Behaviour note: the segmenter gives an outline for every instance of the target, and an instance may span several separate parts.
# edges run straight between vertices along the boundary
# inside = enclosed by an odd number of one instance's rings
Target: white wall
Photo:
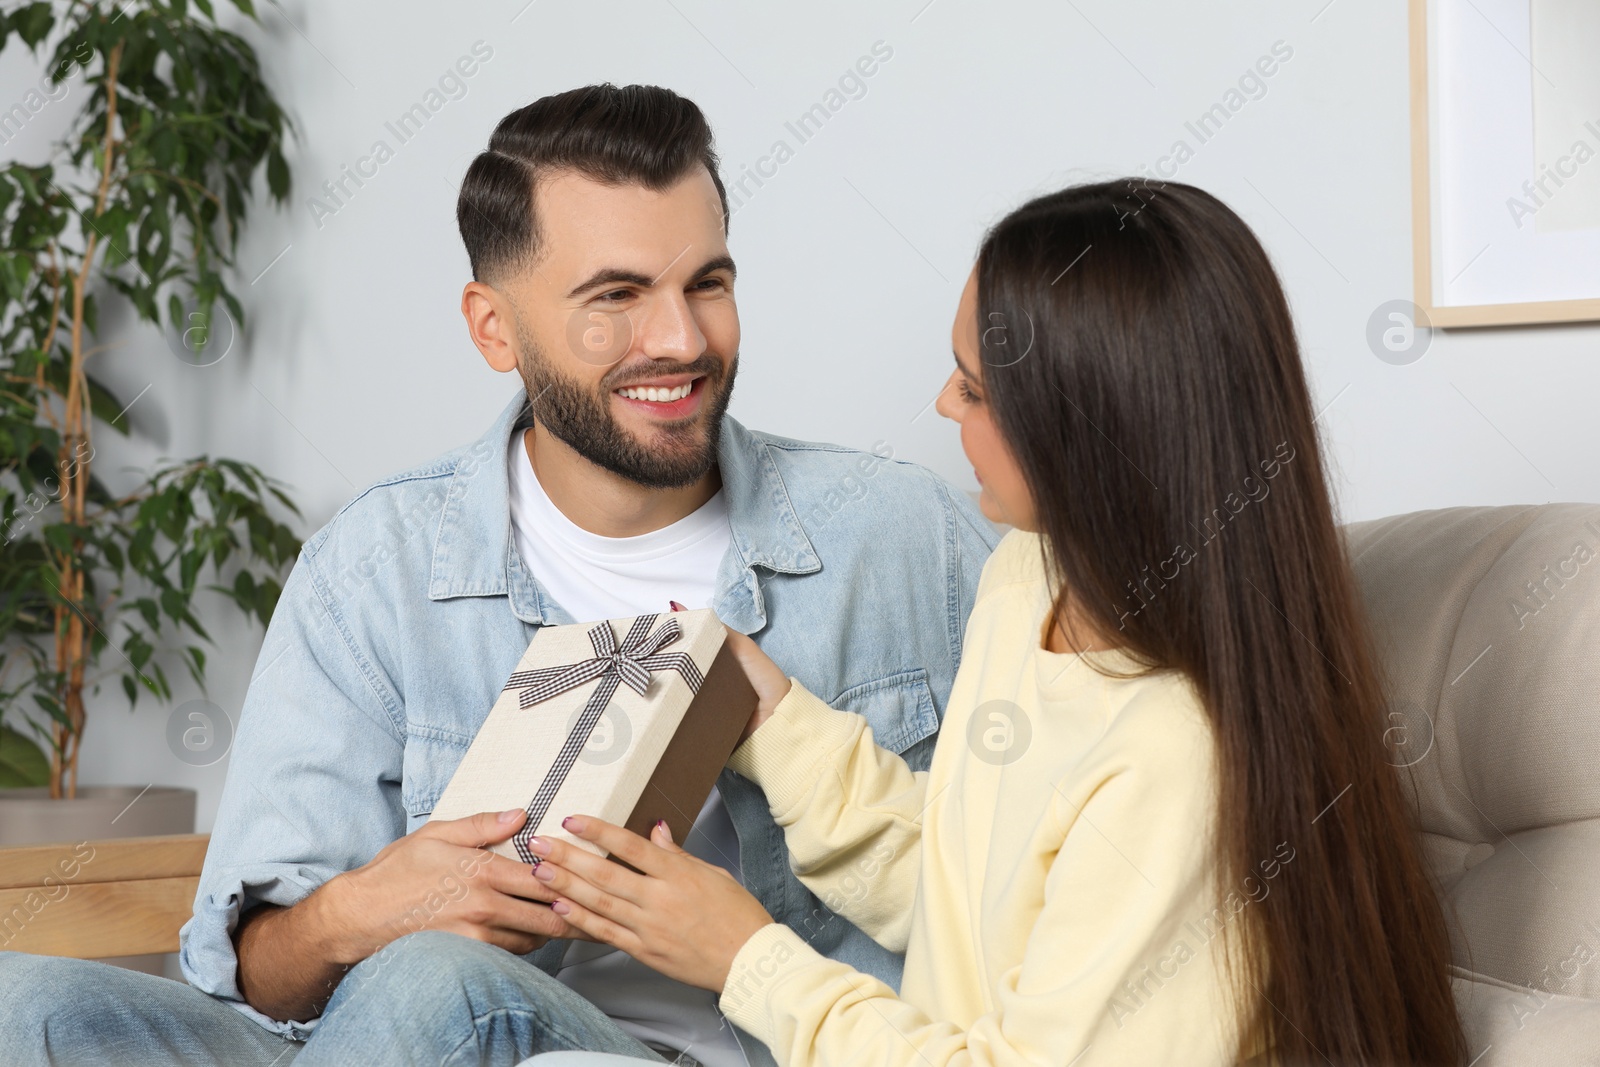
[[[731,242],[739,267],[745,357],[733,412],[751,426],[865,447],[879,440],[970,488],[955,434],[926,406],[949,370],[949,320],[982,229],[1027,196],[1075,180],[1138,172],[1185,139],[1196,151],[1176,176],[1217,193],[1254,226],[1276,260],[1296,311],[1346,520],[1448,505],[1600,499],[1593,403],[1600,383],[1599,325],[1437,333],[1424,359],[1403,367],[1379,361],[1365,340],[1368,317],[1385,301],[1412,296],[1405,5],[1390,0],[1008,3],[937,0],[773,6],[686,0],[608,4],[515,0],[459,4],[287,1],[244,29],[303,134],[291,147],[293,206],[255,218],[238,257],[249,331],[229,358],[208,369],[181,364],[149,326],[137,326],[99,369],[128,398],[150,386],[129,413],[140,442],[110,447],[101,469],[202,452],[246,458],[292,483],[313,530],[365,483],[478,436],[516,386],[487,369],[467,338],[457,307],[468,265],[453,223],[455,184],[502,114],[539,96],[596,80],[663,83],[697,100],[713,121],[730,178],[786,138],[796,152],[735,214]],[[190,784],[201,788],[201,829],[209,829],[225,765],[191,769],[166,750],[166,707],[143,703],[130,718],[113,683],[98,698],[82,758],[85,781]],[[216,610],[220,648],[212,659],[210,698],[236,716],[261,635]],[[494,54],[413,141],[402,146],[386,128],[480,39]],[[894,54],[807,144],[784,129],[879,40]],[[1280,40],[1293,54],[1207,144],[1185,129]],[[308,201],[381,138],[398,151],[346,204],[318,224]],[[44,112],[0,154],[39,159],[69,101]],[[14,45],[0,61],[0,105],[20,98],[37,72]]]

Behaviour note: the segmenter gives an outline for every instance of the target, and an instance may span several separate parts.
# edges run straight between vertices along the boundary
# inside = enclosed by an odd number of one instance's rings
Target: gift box
[[[559,822],[570,814],[590,814],[647,836],[656,821],[664,818],[676,841],[683,842],[757,705],[756,693],[724,640],[726,631],[711,609],[702,609],[540,628],[512,673],[432,812],[431,819],[457,819],[481,812],[523,808],[529,816],[516,836],[488,847],[497,854],[536,865],[527,840],[535,835],[569,841],[599,855],[605,851],[564,831]]]

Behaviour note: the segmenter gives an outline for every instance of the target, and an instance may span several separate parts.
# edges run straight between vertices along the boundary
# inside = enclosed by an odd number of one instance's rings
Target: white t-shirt
[[[512,434],[508,452],[511,520],[519,555],[544,588],[578,622],[670,611],[669,599],[692,609],[711,606],[718,567],[731,540],[728,509],[721,490],[695,512],[665,527],[639,536],[616,538],[594,534],[572,523],[550,500],[532,469],[520,430]],[[574,940],[555,977],[592,1002],[630,1035],[649,1045],[685,1051],[707,1067],[748,1067],[744,1052],[717,1008],[717,995],[665,977],[620,951],[601,944]],[[722,866],[741,881],[737,833],[714,787],[682,847],[705,861]]]

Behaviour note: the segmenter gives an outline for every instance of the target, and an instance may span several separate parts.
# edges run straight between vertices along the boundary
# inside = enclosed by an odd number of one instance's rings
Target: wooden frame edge
[[[1433,328],[1464,328],[1498,326],[1572,323],[1600,321],[1600,298],[1539,302],[1423,307],[1428,320],[1427,325]]]
[[[1412,191],[1413,301],[1427,316],[1431,324],[1436,319],[1432,288],[1431,145],[1429,110],[1427,0],[1409,0],[1409,66]]]

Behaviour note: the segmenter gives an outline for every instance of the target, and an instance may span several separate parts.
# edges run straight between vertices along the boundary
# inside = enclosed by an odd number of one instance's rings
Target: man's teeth
[[[693,383],[688,383],[672,388],[647,387],[618,389],[618,393],[625,398],[658,402],[672,402],[687,396],[691,391]]]

